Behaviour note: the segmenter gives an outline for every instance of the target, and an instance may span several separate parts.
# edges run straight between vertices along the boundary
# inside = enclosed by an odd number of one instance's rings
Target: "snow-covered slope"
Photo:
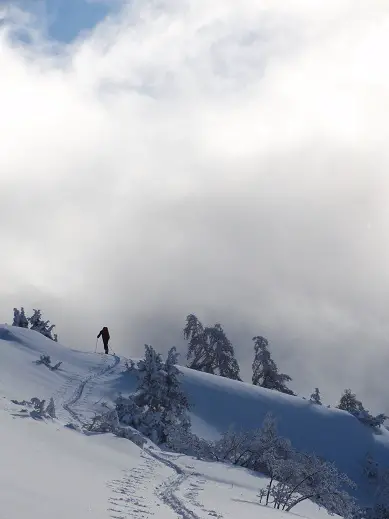
[[[145,517],[202,519],[211,516],[228,519],[240,514],[246,518],[257,517],[259,510],[257,492],[267,481],[242,469],[196,461],[188,457],[165,454],[156,449],[142,450],[127,440],[107,435],[85,436],[63,426],[70,422],[76,424],[102,410],[104,402],[112,402],[120,390],[125,395],[135,389],[135,378],[124,370],[126,359],[117,357],[71,350],[33,331],[0,325],[0,427],[2,440],[0,444],[0,493],[3,519],[31,517],[31,510],[37,511],[33,518],[45,519],[53,516],[53,509],[57,518],[106,518]],[[182,368],[184,384],[193,405],[192,413],[195,432],[206,437],[216,436],[233,424],[240,429],[258,427],[267,412],[272,411],[279,419],[279,430],[299,448],[316,452],[332,459],[355,480],[359,479],[364,455],[368,450],[384,463],[389,462],[389,442],[387,430],[377,437],[346,413],[315,406],[303,400]],[[29,400],[34,396],[47,399],[54,397],[58,419],[47,423],[21,417],[20,407],[12,403],[10,399]],[[314,519],[327,514],[308,502],[295,509],[298,514]],[[60,370],[52,371],[45,366],[34,364],[41,354],[50,354],[53,363],[62,362]],[[261,508],[261,515],[286,515],[267,508]]]
[[[385,428],[376,431],[364,425],[349,413],[338,409],[319,406],[301,398],[287,395],[278,392],[256,387],[252,385],[198,372],[184,368],[180,368],[185,375],[184,386],[194,405],[193,411],[201,425],[207,424],[209,431],[226,431],[232,424],[235,428],[244,430],[256,428],[261,424],[266,414],[270,412],[277,418],[279,434],[289,438],[297,449],[318,454],[330,461],[334,461],[339,469],[347,474],[358,486],[356,494],[363,502],[368,502],[372,493],[372,487],[367,485],[362,470],[366,454],[369,453],[383,465],[389,467],[389,431]],[[206,429],[202,426],[202,432]]]

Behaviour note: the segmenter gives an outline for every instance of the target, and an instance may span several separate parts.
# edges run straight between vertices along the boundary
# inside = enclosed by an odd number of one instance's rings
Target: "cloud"
[[[267,335],[281,369],[294,377],[294,389],[308,394],[318,384],[328,402],[334,403],[343,389],[350,386],[373,408],[385,408],[388,288],[388,135],[386,118],[388,77],[382,50],[388,46],[389,7],[380,2],[268,1],[258,5],[248,0],[204,2],[166,0],[158,2],[132,2],[71,44],[60,47],[44,39],[35,26],[29,47],[13,37],[21,23],[27,31],[30,27],[17,11],[12,21],[6,16],[1,29],[0,136],[0,226],[3,252],[0,257],[4,298],[0,302],[4,320],[11,319],[13,305],[40,305],[49,319],[57,323],[60,339],[72,346],[92,349],[99,326],[109,325],[115,349],[129,355],[141,353],[145,341],[163,349],[182,342],[181,330],[187,313],[194,312],[207,324],[221,322],[234,343],[246,379],[250,377],[253,335]]]

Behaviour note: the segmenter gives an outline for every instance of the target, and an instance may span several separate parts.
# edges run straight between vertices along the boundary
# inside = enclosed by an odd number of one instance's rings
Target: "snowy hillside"
[[[207,424],[207,431],[203,427],[201,432],[225,431],[232,423],[235,428],[245,430],[258,427],[268,412],[272,412],[277,419],[280,434],[290,439],[293,445],[299,450],[316,453],[329,460],[334,461],[339,469],[347,474],[358,486],[357,494],[360,499],[369,501],[372,489],[367,485],[362,473],[362,468],[366,454],[369,453],[384,466],[389,466],[389,431],[385,428],[379,429],[378,434],[374,434],[372,429],[365,426],[350,414],[339,409],[316,405],[304,399],[257,387],[252,385],[181,368],[185,376],[184,385],[194,404],[194,414],[198,417],[201,424]]]
[[[259,505],[258,491],[266,485],[266,480],[245,470],[215,463],[206,463],[181,455],[164,453],[152,446],[141,449],[128,440],[110,435],[85,435],[64,426],[71,423],[75,425],[99,412],[121,392],[125,395],[135,389],[135,377],[124,370],[127,359],[71,350],[32,331],[4,325],[0,327],[0,429],[2,434],[0,475],[2,512],[4,519],[31,517],[41,519],[52,518],[54,511],[57,518],[145,518],[150,517],[203,519],[207,517],[234,518],[240,515],[248,519],[271,515],[276,519],[289,514]],[[320,407],[298,398],[182,368],[184,386],[192,405],[192,421],[195,432],[204,437],[213,438],[233,425],[243,429],[259,427],[268,410],[279,419],[279,430],[299,449],[313,451],[333,461],[359,485],[357,496],[367,498],[368,492],[362,477],[362,464],[367,451],[384,464],[389,466],[389,433],[385,430],[377,436],[345,412]],[[33,397],[55,400],[56,420],[34,420],[11,400],[29,400]],[[296,506],[296,514],[315,519],[328,515],[309,502]],[[62,363],[59,369],[54,371],[35,363],[44,354],[50,355],[53,364]]]

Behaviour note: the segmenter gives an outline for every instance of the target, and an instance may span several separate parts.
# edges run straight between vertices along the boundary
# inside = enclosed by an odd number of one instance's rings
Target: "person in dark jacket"
[[[97,336],[97,338],[102,337],[105,353],[108,354],[108,344],[110,337],[110,335],[107,327],[103,327],[102,329]]]

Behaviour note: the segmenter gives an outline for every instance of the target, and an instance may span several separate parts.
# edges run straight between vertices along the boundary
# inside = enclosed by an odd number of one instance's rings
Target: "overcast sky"
[[[12,307],[24,305],[27,311],[38,306],[57,327],[60,341],[72,347],[94,350],[96,334],[104,324],[110,328],[113,348],[128,355],[141,353],[146,342],[162,350],[181,343],[186,314],[194,313],[206,324],[221,323],[234,344],[244,377],[249,380],[253,353],[252,336],[266,335],[280,369],[293,377],[292,389],[308,396],[319,385],[326,403],[335,404],[343,388],[351,387],[372,410],[389,412],[389,246],[389,72],[386,61],[389,44],[389,3],[385,0],[211,0],[138,0],[123,4],[114,2],[112,11],[104,3],[58,0],[51,12],[43,1],[3,3],[0,30],[0,321],[12,322]]]

